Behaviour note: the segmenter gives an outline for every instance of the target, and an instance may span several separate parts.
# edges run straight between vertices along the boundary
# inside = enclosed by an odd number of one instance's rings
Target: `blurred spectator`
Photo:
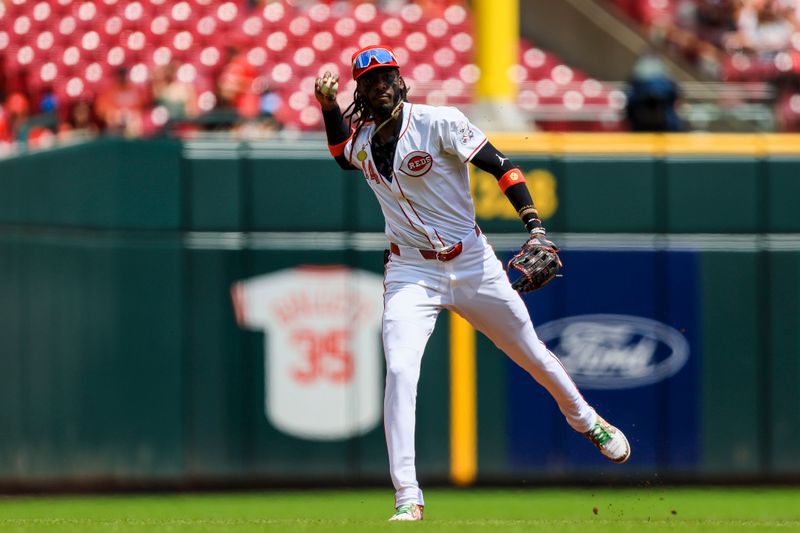
[[[673,132],[680,131],[684,128],[677,114],[676,107],[679,97],[679,90],[676,83],[671,79],[663,62],[656,55],[648,53],[642,56],[634,66],[627,94],[626,114],[631,131],[638,132]]]
[[[62,137],[73,138],[91,138],[99,134],[102,128],[102,124],[100,120],[97,116],[90,102],[86,100],[78,100],[73,102],[69,105],[66,120],[61,124],[60,133]]]
[[[0,113],[0,138],[10,142],[17,140],[22,130],[25,123],[30,115],[30,105],[26,96],[20,92],[12,92],[6,98]]]
[[[249,139],[264,139],[272,137],[278,132],[282,130],[282,125],[274,114],[280,110],[282,103],[281,97],[271,90],[265,78],[260,76],[255,79],[252,86],[252,98],[248,98],[250,109],[240,110],[240,115],[242,119],[234,128],[237,137]]]
[[[46,114],[56,114],[59,109],[59,100],[52,87],[48,86],[40,93],[38,101],[38,112]]]
[[[0,102],[0,143],[7,143],[11,141],[10,128],[9,130],[6,113],[3,102]]]
[[[141,135],[143,131],[143,118],[148,106],[148,99],[144,91],[130,81],[127,68],[120,68],[115,71],[114,78],[100,93],[97,99],[96,106],[97,113],[106,125],[108,133],[130,137],[135,137]]]
[[[705,73],[716,78],[720,77],[724,55],[723,46],[725,36],[736,29],[735,18],[735,8],[737,0],[678,0],[672,19],[659,19],[659,24],[650,30],[655,41],[677,48],[687,59],[696,64]]]
[[[220,103],[223,107],[235,108],[242,116],[252,115],[253,110],[258,108],[252,105],[254,95],[257,101],[257,93],[253,85],[258,75],[258,71],[248,62],[246,56],[233,46],[226,47],[227,62],[218,78],[218,87]]]
[[[726,35],[724,45],[730,51],[743,51],[758,54],[773,54],[789,48],[794,28],[793,20],[795,13],[790,4],[777,0],[744,0],[736,16],[736,30]]]
[[[424,15],[431,18],[436,17],[441,17],[446,9],[452,5],[463,5],[463,1],[459,0],[418,0],[413,2],[422,7]],[[396,5],[394,9],[397,9]]]
[[[177,77],[177,66],[172,62],[166,65],[155,68],[153,73],[152,86],[153,103],[164,107],[167,111],[170,119],[177,120],[196,117],[198,115],[197,94],[192,84],[181,82]]]

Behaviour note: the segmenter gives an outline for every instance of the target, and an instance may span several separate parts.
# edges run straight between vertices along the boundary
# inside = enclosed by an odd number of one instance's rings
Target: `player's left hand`
[[[560,275],[560,269],[564,266],[558,255],[559,250],[554,243],[544,237],[544,233],[533,233],[526,243],[524,243],[520,251],[509,261],[508,266],[509,271],[513,268],[519,271],[521,275],[511,286],[520,293],[526,293],[534,291],[542,287]]]

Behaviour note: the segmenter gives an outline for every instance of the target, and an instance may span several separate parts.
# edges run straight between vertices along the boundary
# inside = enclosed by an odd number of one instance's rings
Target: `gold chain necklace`
[[[404,102],[401,100],[395,107],[388,118],[379,125],[373,132],[370,136],[368,140],[363,144],[361,148],[357,154],[357,159],[362,162],[367,158],[366,147],[371,144],[373,138],[388,122],[397,117],[399,113]]]

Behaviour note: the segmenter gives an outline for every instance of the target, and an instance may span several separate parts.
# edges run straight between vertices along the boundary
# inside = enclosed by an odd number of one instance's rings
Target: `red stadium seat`
[[[145,34],[141,31],[136,30],[127,35],[122,44],[130,51],[140,51],[144,49],[147,43],[147,39]]]
[[[115,39],[119,36],[123,29],[124,25],[123,18],[117,15],[113,15],[107,18],[102,26],[102,30],[105,35],[107,39]]]
[[[436,76],[436,71],[432,65],[428,63],[420,63],[412,69],[409,77],[412,80],[419,83],[427,83],[433,81]]]
[[[12,31],[18,38],[23,38],[28,35],[31,31],[33,26],[32,21],[30,17],[26,15],[23,15],[13,20]]]
[[[313,65],[316,59],[316,55],[313,49],[309,47],[301,47],[295,51],[292,57],[292,61],[295,66],[297,71],[304,71],[310,69]]]
[[[262,11],[262,16],[268,24],[275,25],[286,19],[287,11],[284,5],[280,2],[270,2],[265,5]]]
[[[55,38],[53,32],[48,30],[45,30],[37,35],[35,42],[35,45],[37,49],[43,52],[46,52],[52,49],[55,44]]]
[[[425,31],[432,46],[441,46],[448,43],[447,42],[450,35],[450,28],[448,23],[442,18],[436,18],[427,22],[425,26]]]
[[[315,33],[311,40],[312,47],[319,53],[324,54],[334,50],[334,38],[332,33],[328,31],[322,31]]]
[[[573,69],[563,64],[558,64],[553,67],[550,72],[550,78],[558,84],[561,85],[566,85],[572,82],[575,76]]]
[[[105,60],[108,65],[112,67],[118,67],[124,65],[126,61],[128,55],[126,49],[121,46],[112,46],[106,55],[106,59]]]
[[[54,82],[59,74],[59,70],[57,64],[54,62],[50,61],[41,65],[40,69],[38,71],[38,77],[41,82],[47,84]]]
[[[428,38],[426,34],[418,30],[407,35],[404,41],[405,47],[413,54],[420,53],[428,47]]]
[[[75,17],[79,25],[83,28],[90,28],[96,24],[96,20],[98,17],[98,10],[96,4],[93,2],[80,2],[74,12]]]
[[[269,34],[265,43],[268,50],[277,53],[284,51],[287,47],[289,43],[289,38],[283,31],[279,31]]]
[[[53,32],[56,43],[60,45],[67,45],[72,44],[76,36],[77,26],[77,22],[75,18],[69,15],[68,15],[58,20],[57,25],[54,29]]]
[[[61,64],[69,69],[73,69],[77,67],[81,60],[81,50],[76,46],[71,46],[65,49],[61,57]]]
[[[463,31],[470,29],[467,27],[468,15],[467,11],[463,6],[457,5],[452,5],[444,10],[443,16],[444,20],[450,25],[452,32]]]
[[[265,24],[263,18],[256,16],[250,16],[242,21],[241,28],[241,33],[252,41],[253,40],[257,40],[265,35]]]
[[[104,12],[106,16],[119,15],[122,10],[123,6],[123,2],[120,0],[103,0],[100,2],[98,2],[98,7]]]
[[[86,85],[82,78],[78,76],[70,77],[64,86],[65,93],[68,99],[73,100],[78,99],[85,95]]]
[[[179,32],[175,34],[170,45],[172,49],[178,52],[187,52],[193,47],[194,43],[194,37],[192,33],[184,30]]]
[[[129,75],[130,81],[135,84],[142,85],[148,82],[151,78],[151,70],[149,66],[142,62],[136,64],[131,67]]]
[[[53,10],[51,6],[48,2],[41,1],[36,3],[31,11],[31,15],[34,21],[34,23],[40,26],[48,23],[50,19],[53,14]]]
[[[302,44],[305,40],[311,29],[311,22],[309,18],[301,15],[293,18],[288,25],[288,34],[293,40],[299,44]]]
[[[353,10],[353,17],[361,30],[368,31],[374,28],[378,13],[375,4],[363,2],[355,6]]]
[[[176,71],[176,77],[179,82],[189,84],[194,84],[197,80],[199,75],[197,70],[193,64],[189,63],[184,63],[179,66]]]
[[[312,22],[313,28],[316,30],[328,29],[330,25],[331,9],[327,4],[322,3],[318,3],[309,8],[308,15]]]
[[[256,68],[260,69],[266,65],[269,55],[264,47],[257,46],[250,49],[246,54],[246,59],[249,64]]]
[[[271,70],[268,75],[273,84],[277,84],[279,85],[288,83],[292,79],[294,72],[292,66],[285,62],[276,64]]]
[[[467,84],[471,85],[477,82],[480,77],[480,70],[478,66],[470,63],[462,66],[459,70],[458,76],[460,80]]]
[[[352,55],[359,49],[354,46],[349,46],[341,50],[339,54],[339,63],[346,67],[347,71],[350,72]]]
[[[334,25],[334,32],[338,37],[343,38],[348,38],[352,36],[356,31],[357,27],[356,21],[352,18],[348,17],[341,17]]]
[[[161,14],[156,16],[150,20],[150,22],[145,32],[150,36],[156,39],[160,39],[170,31],[171,27],[171,19],[165,15]]]
[[[107,74],[102,64],[98,62],[89,63],[84,70],[83,78],[90,87],[97,88],[102,82]]]
[[[306,130],[317,129],[322,125],[322,113],[317,105],[312,106],[308,106],[300,112],[299,119],[301,128]]]
[[[193,62],[200,70],[200,71],[205,73],[218,70],[222,65],[223,55],[219,48],[215,46],[209,46],[203,48],[196,56],[195,60]]]
[[[399,39],[404,30],[404,24],[402,20],[396,17],[389,17],[381,22],[380,31],[383,36],[391,40]]]
[[[405,23],[415,24],[421,21],[423,17],[423,11],[421,7],[416,4],[411,3],[406,5],[402,8],[400,12],[400,16]]]
[[[441,69],[449,69],[455,65],[457,61],[456,53],[449,47],[445,46],[435,51],[432,56],[434,64]]]
[[[129,23],[135,24],[143,20],[145,16],[145,12],[141,2],[137,1],[133,1],[124,6],[122,13],[123,18]]]
[[[239,7],[232,1],[222,2],[216,9],[215,14],[217,19],[223,27],[228,28],[233,27],[237,21],[240,14]]]
[[[217,22],[214,17],[206,15],[198,19],[195,25],[194,34],[198,37],[199,41],[205,44],[209,44],[219,36],[217,29]]]
[[[290,108],[298,112],[305,108],[309,106],[310,102],[310,98],[308,93],[299,90],[291,93],[287,101]]]
[[[358,43],[359,48],[363,48],[368,46],[372,46],[380,44],[383,42],[380,34],[374,31],[368,31],[363,33],[359,36]]]
[[[156,66],[164,66],[168,64],[172,61],[173,57],[173,51],[169,47],[165,46],[160,46],[153,50],[149,57],[149,63]]]
[[[100,35],[97,31],[91,30],[82,35],[80,41],[80,45],[82,49],[86,52],[92,53],[96,51],[100,48],[101,44],[101,39]]]

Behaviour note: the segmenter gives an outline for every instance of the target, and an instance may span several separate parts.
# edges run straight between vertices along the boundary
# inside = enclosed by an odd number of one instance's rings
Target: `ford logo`
[[[672,327],[654,320],[626,315],[594,314],[568,317],[552,321],[536,327],[537,334],[559,358],[577,384],[586,389],[625,389],[653,384],[673,376],[685,365],[689,356],[689,345],[684,336]]]

